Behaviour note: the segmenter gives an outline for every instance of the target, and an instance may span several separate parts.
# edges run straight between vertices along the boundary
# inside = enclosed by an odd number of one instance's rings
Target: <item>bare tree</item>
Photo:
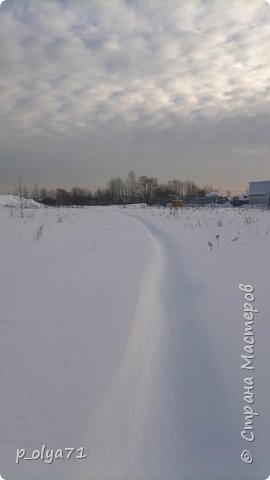
[[[20,210],[21,218],[23,218],[23,209],[22,192],[22,179],[20,175],[18,181],[19,182],[18,185],[18,189],[20,204]]]
[[[23,189],[23,198],[28,199],[29,197],[28,190],[26,186],[24,186]]]
[[[31,195],[34,200],[38,200],[39,196],[39,189],[37,181],[33,189],[32,190]]]
[[[66,190],[58,187],[55,193],[56,202],[58,206],[66,206],[69,204],[70,200],[70,193],[66,191]]]
[[[157,179],[153,177],[141,176],[138,179],[138,188],[140,194],[144,202],[145,201],[149,206],[149,202],[154,192],[158,185]]]
[[[135,200],[136,195],[137,191],[137,181],[136,176],[133,170],[132,170],[128,173],[127,178],[127,182],[128,196],[131,202],[133,203]]]
[[[166,202],[166,200],[170,194],[170,190],[169,186],[163,183],[164,184],[159,184],[155,189],[155,197],[159,204],[159,207],[161,207],[162,203]]]
[[[47,198],[48,194],[47,190],[44,188],[42,188],[40,192],[40,196],[43,201],[45,198]]]
[[[171,193],[171,194],[179,197],[183,195],[183,182],[177,179],[173,179],[168,182],[168,186]]]
[[[124,184],[123,180],[119,177],[115,178],[111,178],[107,185],[108,190],[110,195],[110,201],[113,203],[120,204],[123,202],[124,192]]]

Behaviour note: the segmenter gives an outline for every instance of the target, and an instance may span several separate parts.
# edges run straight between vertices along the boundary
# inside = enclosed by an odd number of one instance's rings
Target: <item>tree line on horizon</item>
[[[176,198],[181,199],[185,199],[189,197],[204,197],[209,191],[213,191],[213,187],[200,187],[192,181],[186,180],[182,181],[177,179],[170,180],[166,183],[159,183],[158,179],[154,177],[149,177],[144,175],[137,177],[132,169],[125,179],[118,177],[112,177],[107,183],[106,188],[99,188],[93,192],[89,188],[74,187],[69,191],[63,188],[57,188],[48,190],[44,188],[39,189],[37,183],[29,195],[28,191],[24,186],[23,197],[30,197],[35,200],[50,206],[67,206],[76,205],[80,206],[93,205],[122,205],[136,203],[156,204],[160,206],[165,204]]]

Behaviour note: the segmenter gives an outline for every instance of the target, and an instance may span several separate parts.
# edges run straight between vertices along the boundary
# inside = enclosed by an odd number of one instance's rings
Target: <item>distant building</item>
[[[270,180],[266,180],[268,181],[259,181],[249,182],[249,202],[251,206],[266,207],[268,208],[270,205]]]

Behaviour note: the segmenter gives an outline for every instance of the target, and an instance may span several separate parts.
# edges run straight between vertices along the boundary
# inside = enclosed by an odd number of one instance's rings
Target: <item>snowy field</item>
[[[5,480],[245,480],[261,480],[267,478],[270,472],[269,345],[270,327],[269,261],[270,257],[270,212],[244,209],[182,209],[175,213],[167,209],[131,207],[126,208],[110,207],[90,207],[81,209],[27,208],[22,220],[18,209],[0,207],[0,296],[1,310],[0,363],[1,398],[0,421],[0,473]],[[240,355],[246,355],[244,305],[248,301],[238,284],[252,285],[254,300],[248,302],[256,312],[249,338],[255,340],[251,362],[253,369],[241,368],[246,362]],[[249,378],[253,396],[244,398],[244,378]],[[254,461],[248,465],[241,458],[241,452],[250,451]],[[259,415],[249,417],[249,430],[245,427],[247,407]],[[25,460],[43,447],[43,459]],[[56,458],[50,463],[49,450],[61,456],[61,448],[64,458]],[[244,430],[256,437],[249,442],[241,434]],[[65,448],[75,448],[69,460]],[[83,459],[76,459],[80,452],[88,456]],[[16,463],[19,448],[21,459]]]

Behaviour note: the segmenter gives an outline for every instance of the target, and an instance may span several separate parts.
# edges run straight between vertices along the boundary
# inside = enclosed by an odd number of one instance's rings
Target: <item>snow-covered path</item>
[[[135,219],[144,227],[152,245],[152,255],[142,279],[134,323],[119,370],[112,380],[108,393],[90,430],[95,432],[89,445],[90,461],[83,478],[111,479],[189,479],[212,480],[233,478],[236,474],[238,479],[254,478],[254,472],[250,471],[250,477],[236,454],[241,448],[238,436],[239,415],[235,407],[236,399],[231,397],[223,378],[224,373],[213,350],[209,336],[203,327],[201,308],[203,304],[203,286],[188,277],[181,258],[183,254],[177,242],[147,219],[128,214]]]
[[[265,412],[261,422],[257,419],[258,440],[252,445],[254,456],[261,461],[248,466],[239,459],[244,446],[240,434],[242,427],[242,393],[240,359],[242,345],[241,300],[236,283],[247,275],[246,254],[238,255],[239,263],[233,263],[225,249],[219,256],[206,255],[198,241],[174,221],[149,212],[113,209],[76,211],[42,211],[24,221],[0,217],[5,226],[1,240],[1,301],[3,316],[1,343],[1,354],[5,367],[1,374],[2,395],[0,472],[6,479],[51,480],[193,480],[262,479],[267,477],[267,433]],[[56,460],[49,465],[42,461],[22,462],[15,466],[16,448],[27,448],[27,454],[43,445],[53,449],[84,446],[87,460]],[[258,370],[257,405],[262,411],[268,387],[261,387],[265,369]],[[265,334],[257,329],[257,338],[260,348],[257,364],[262,367],[266,360]],[[269,305],[266,300],[266,286],[262,284],[256,298],[260,302],[262,324]],[[45,226],[43,237],[37,242],[32,236],[42,221]],[[219,261],[224,277],[219,278]],[[258,278],[254,269],[253,278],[258,285]]]
[[[199,470],[201,479],[222,478],[222,473],[225,469],[227,479],[230,469],[235,472],[237,467],[230,461],[232,450],[236,446],[231,443],[231,428],[227,420],[232,414],[231,401],[222,382],[222,375],[212,349],[211,340],[203,324],[203,313],[201,309],[203,302],[203,286],[198,279],[190,278],[183,261],[184,253],[176,238],[159,229],[148,220],[140,219],[163,247],[164,262],[160,278],[160,301],[163,307],[163,328],[159,358],[162,381],[159,385],[159,392],[163,394],[165,401],[161,408],[159,418],[164,418],[166,439],[160,451],[168,451],[164,458],[172,458],[165,464],[156,450],[156,459],[160,458],[159,472],[161,477],[176,478],[196,478]],[[158,433],[161,433],[157,422]]]
[[[90,428],[90,444],[88,448],[90,455],[89,467],[85,478],[113,478],[117,479],[158,477],[158,466],[156,460],[156,443],[161,449],[166,435],[166,430],[160,421],[160,398],[162,375],[159,366],[160,352],[164,327],[163,307],[160,298],[161,275],[164,267],[164,259],[160,243],[147,229],[143,228],[146,236],[151,242],[152,252],[141,280],[137,305],[132,326],[119,369],[111,380],[109,387]],[[155,445],[154,451],[146,449]]]

